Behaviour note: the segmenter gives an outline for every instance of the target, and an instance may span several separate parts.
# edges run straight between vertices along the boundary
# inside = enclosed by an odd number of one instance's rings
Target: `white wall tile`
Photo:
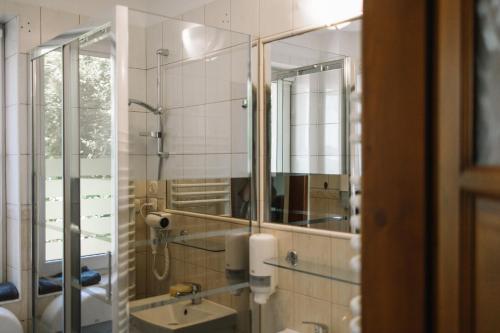
[[[152,68],[157,66],[157,56],[156,54],[157,50],[162,48],[163,34],[163,28],[161,23],[157,23],[157,24],[150,26],[146,29],[146,58],[147,68]]]
[[[205,26],[199,24],[193,23],[184,23],[183,26],[182,36],[183,48],[182,54],[184,59],[199,58],[203,56],[205,52],[206,42],[206,30]]]
[[[199,60],[187,61],[182,66],[183,99],[184,106],[199,105],[205,103],[205,61],[202,59]]]
[[[242,107],[243,100],[232,100],[231,103],[231,153],[247,153],[248,151],[249,139],[250,141],[248,130],[250,125],[249,122],[249,110]]]
[[[164,150],[172,154],[183,154],[183,108],[168,109],[163,116],[163,126],[165,135],[164,144]]]
[[[231,177],[233,178],[248,177],[250,176],[249,163],[249,158],[248,154],[231,154]]]
[[[41,9],[41,41],[42,43],[51,39],[69,30],[73,29],[79,25],[79,17],[78,15],[56,10],[43,7]]]
[[[163,48],[169,49],[169,56],[165,57],[163,63],[171,63],[176,62],[182,59],[183,45],[182,37],[183,35],[184,24],[179,21],[170,19],[166,19],[163,23]]]
[[[206,104],[206,153],[231,153],[231,102],[222,102],[220,103]]]
[[[230,100],[231,98],[231,54],[226,52],[224,53],[220,53],[212,57],[207,57],[206,62],[206,99],[207,103]]]
[[[183,179],[204,179],[205,177],[206,163],[205,159],[206,155],[201,154],[199,155],[183,155],[184,160],[184,164]]]
[[[205,5],[200,7],[192,10],[188,12],[183,14],[182,19],[183,20],[189,22],[191,22],[201,24],[205,24]]]
[[[29,155],[8,155],[6,158],[6,197],[7,203],[16,204],[27,204],[30,202],[29,195],[29,184],[28,165]]]
[[[317,171],[314,173],[325,174],[340,174],[342,170],[341,165],[341,157],[339,156],[318,156],[317,167]]]
[[[292,0],[260,0],[260,35],[263,37],[287,31],[292,30]]]
[[[6,100],[5,102],[7,107],[16,104],[28,104],[27,98],[28,92],[28,63],[27,54],[17,54],[13,55],[6,59],[6,79],[10,83],[6,85]]]
[[[329,92],[321,94],[321,106],[319,109],[319,116],[318,123],[324,123],[322,124],[331,123],[340,123],[340,108],[341,106],[339,94],[338,92]]]
[[[137,99],[143,101],[147,101],[146,87],[147,89],[147,71],[142,69],[129,68],[129,98]],[[141,106],[133,104],[129,108],[129,110],[146,112]]]
[[[157,69],[155,68],[151,68],[146,71],[146,99],[148,104],[155,106],[157,105]],[[147,112],[148,111],[143,108],[138,106],[133,107],[139,111]]]
[[[352,0],[348,1],[336,0],[293,0],[293,28],[296,29],[302,28],[308,26],[314,26],[322,24],[337,22],[343,20],[359,15],[362,11],[362,0]]]
[[[293,94],[291,100],[291,116],[290,121],[292,125],[297,125],[316,124],[318,121],[318,112],[320,105],[320,95],[316,93],[299,93],[297,94]]]
[[[28,53],[33,48],[39,45],[41,41],[41,9],[39,6],[35,6],[27,4],[17,4],[18,11],[19,17],[19,47],[18,51],[22,53]]]
[[[234,43],[233,38],[233,34],[227,30],[223,30],[219,28],[211,27],[206,27],[205,32],[205,40],[206,44],[205,46],[205,50],[207,57],[211,57],[218,54],[218,52],[223,52],[223,49],[228,48]],[[209,55],[208,53],[214,53]]]
[[[19,34],[18,17],[15,17],[5,24],[5,58],[8,58],[14,54],[19,52]]]
[[[206,25],[220,28],[225,29],[230,29],[230,0],[217,0],[207,4],[205,7],[205,23]]]
[[[129,67],[141,69],[147,69],[146,58],[146,32],[145,28],[129,25]]]
[[[231,177],[231,154],[206,154],[206,178],[227,178]]]
[[[259,37],[259,0],[231,0],[231,30],[234,31],[248,34],[254,37]]]
[[[146,114],[142,112],[129,112],[129,148],[130,154],[139,155],[145,155],[147,151],[147,145],[146,143],[148,139],[145,137],[140,135],[141,132],[145,132],[147,128],[146,121]]]
[[[163,78],[162,79],[162,90],[163,94],[162,99],[162,104],[164,108],[173,108],[182,107],[183,105],[184,86],[183,85],[184,80],[183,75],[183,69],[181,63],[176,63],[163,66],[162,71]]]
[[[250,51],[248,45],[244,43],[244,45],[232,47],[231,52],[231,99],[244,98],[248,98],[248,84],[251,75],[249,66],[251,61],[250,56]]]
[[[291,156],[291,169],[292,173],[323,173],[319,171],[318,164],[318,156]]]
[[[146,174],[147,170],[146,169],[147,165],[146,160],[146,156],[142,155],[129,155],[129,172],[130,170],[129,176],[131,180],[145,180],[146,178]]]
[[[339,124],[328,124],[324,125],[318,125],[317,129],[318,139],[318,155],[338,155],[341,153],[340,148],[340,140],[341,140]]]
[[[297,125],[290,127],[291,145],[291,155],[317,155],[318,151],[317,130],[317,125]]]
[[[6,108],[6,153],[10,155],[15,154],[28,154],[28,133],[29,129],[28,122],[28,106],[23,104],[19,104],[17,105],[12,105]]]
[[[201,154],[205,153],[205,144],[206,140],[205,127],[205,105],[198,105],[200,106],[185,107],[183,111],[183,152],[186,154]]]
[[[184,166],[184,160],[183,155],[171,155],[167,158],[163,159],[161,179],[174,180],[183,178]]]

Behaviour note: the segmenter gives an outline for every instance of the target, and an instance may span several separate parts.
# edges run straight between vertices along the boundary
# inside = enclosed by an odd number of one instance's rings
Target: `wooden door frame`
[[[432,168],[431,123],[430,113],[432,64],[430,34],[432,30],[432,9],[427,1],[395,0],[364,0],[363,42],[363,123],[362,248],[362,324],[364,333],[398,332],[396,333],[429,332],[432,288],[429,277],[432,272],[430,244],[432,244],[432,204],[431,172]]]

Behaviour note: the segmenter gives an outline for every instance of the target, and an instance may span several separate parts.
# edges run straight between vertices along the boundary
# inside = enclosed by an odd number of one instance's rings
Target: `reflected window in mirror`
[[[353,156],[359,153],[350,148],[349,139],[351,129],[349,123],[350,105],[349,101],[351,92],[355,90],[360,70],[361,22],[358,20],[342,26],[327,28],[267,43],[264,50],[265,60],[267,139],[268,156],[267,161],[267,221],[277,223],[342,232],[352,232],[349,221],[351,212],[349,176],[351,172]]]

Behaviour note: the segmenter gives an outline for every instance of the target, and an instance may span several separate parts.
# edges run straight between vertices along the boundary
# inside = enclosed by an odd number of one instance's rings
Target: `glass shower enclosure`
[[[35,49],[31,55],[32,82],[33,212],[33,328],[35,332],[112,332],[112,307],[111,286],[113,241],[113,226],[114,178],[112,169],[113,77],[114,62],[110,23],[96,27],[80,28],[63,34]]]

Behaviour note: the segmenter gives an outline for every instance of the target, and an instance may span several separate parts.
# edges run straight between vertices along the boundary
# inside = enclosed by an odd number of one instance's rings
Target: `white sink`
[[[171,304],[163,305],[131,313],[131,332],[140,333],[203,333],[207,333],[211,332],[218,333],[231,333],[235,332],[237,313],[235,310],[203,298],[200,304],[193,305],[190,300],[181,301]],[[132,310],[135,307],[162,301],[167,301],[173,298],[169,295],[164,295],[160,296],[144,299],[131,302],[130,306]]]

